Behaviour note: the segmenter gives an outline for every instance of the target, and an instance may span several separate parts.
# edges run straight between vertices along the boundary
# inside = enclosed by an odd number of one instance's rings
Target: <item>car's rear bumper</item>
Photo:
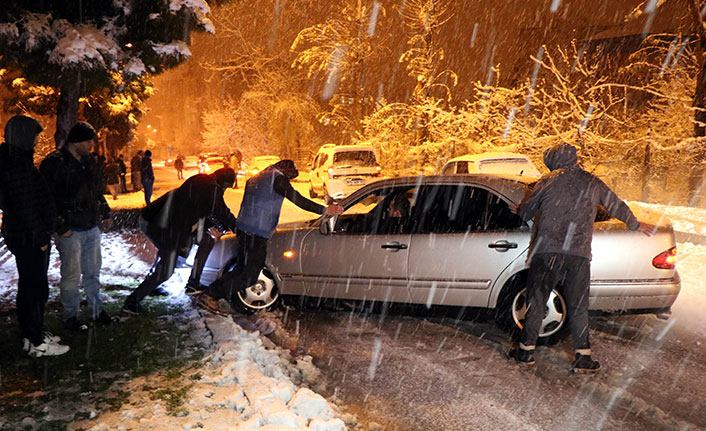
[[[680,291],[681,283],[679,276],[676,272],[674,277],[669,279],[630,281],[592,280],[589,302],[589,309],[611,312],[622,312],[634,310],[667,309],[674,303]]]

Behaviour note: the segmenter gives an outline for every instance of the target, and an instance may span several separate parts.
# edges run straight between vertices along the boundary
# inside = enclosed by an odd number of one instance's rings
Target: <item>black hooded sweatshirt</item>
[[[22,117],[26,121],[14,121],[8,124],[5,131],[7,141],[0,145],[0,191],[3,196],[3,209],[2,232],[4,236],[23,241],[28,245],[35,247],[40,247],[50,243],[50,234],[53,230],[56,213],[54,202],[47,185],[43,178],[33,163],[33,152],[34,140],[41,128],[36,121],[27,117]]]
[[[531,194],[525,198],[520,206],[520,214],[525,222],[535,218],[535,235],[531,250],[531,255],[542,253],[558,253],[585,257],[590,259],[593,224],[600,203],[612,216],[622,221],[632,230],[637,230],[640,224],[629,208],[603,181],[579,167],[576,149],[568,144],[561,144],[544,151],[544,163],[551,171],[540,179]]]
[[[187,179],[180,187],[169,192],[145,207],[140,215],[149,223],[147,234],[160,248],[177,250],[179,254],[185,257],[192,242],[192,234],[200,221],[210,219],[212,223],[235,231],[236,220],[223,199],[224,189],[219,183],[217,175],[221,170],[213,174],[198,174]],[[229,178],[230,184],[234,183],[233,178]]]

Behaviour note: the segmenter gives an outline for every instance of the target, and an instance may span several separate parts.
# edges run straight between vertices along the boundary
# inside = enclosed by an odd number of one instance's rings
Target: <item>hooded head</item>
[[[224,167],[217,170],[212,174],[216,179],[216,183],[223,188],[230,188],[234,185],[236,176],[234,169],[228,167]]]
[[[562,143],[546,150],[543,155],[543,159],[545,164],[550,171],[558,169],[567,169],[578,165],[578,159],[577,152],[575,147],[567,143]]]
[[[9,119],[5,126],[4,133],[5,140],[12,148],[28,152],[33,151],[35,140],[38,135],[43,129],[36,120],[26,116],[18,115]]]
[[[283,173],[287,179],[291,180],[297,177],[299,173],[298,169],[294,161],[287,159],[278,162],[273,165],[275,167]]]

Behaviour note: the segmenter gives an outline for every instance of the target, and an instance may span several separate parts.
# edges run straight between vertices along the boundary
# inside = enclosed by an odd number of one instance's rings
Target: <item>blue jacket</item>
[[[245,187],[244,195],[237,221],[237,229],[265,238],[269,238],[275,230],[279,220],[282,204],[285,197],[299,207],[308,211],[324,215],[326,208],[304,197],[293,188],[285,175],[274,166],[270,166],[248,180]]]

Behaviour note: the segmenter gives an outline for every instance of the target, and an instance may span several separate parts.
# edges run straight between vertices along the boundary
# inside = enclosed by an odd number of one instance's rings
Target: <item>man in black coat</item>
[[[24,349],[32,356],[51,356],[64,354],[69,350],[68,346],[58,344],[59,338],[43,331],[44,309],[48,296],[48,286],[47,273],[50,250],[50,236],[56,216],[56,211],[53,200],[46,183],[34,165],[33,156],[36,139],[42,128],[36,120],[25,116],[14,116],[7,123],[5,129],[5,141],[0,147],[0,193],[3,197],[2,202],[3,215],[2,232],[6,245],[15,257],[19,277],[18,281],[16,302],[18,323],[24,339]]]
[[[143,188],[146,203],[148,206],[151,202],[151,198],[153,190],[154,181],[155,179],[152,164],[152,158],[151,160],[152,153],[150,150],[146,150],[142,159],[141,164],[141,180]]]
[[[40,171],[47,182],[54,198],[58,213],[57,229],[54,240],[60,255],[61,265],[61,278],[60,285],[64,324],[67,329],[79,331],[87,329],[87,325],[79,322],[80,301],[79,282],[85,291],[91,319],[108,325],[114,319],[103,310],[100,290],[101,286],[99,277],[101,266],[101,231],[109,228],[112,224],[111,212],[101,189],[101,174],[96,160],[90,152],[95,145],[96,133],[90,124],[83,122],[77,122],[70,131],[65,145],[45,158],[40,165]]]
[[[136,314],[141,312],[140,302],[146,296],[150,294],[173,274],[178,256],[187,257],[195,236],[199,234],[207,235],[204,227],[208,221],[217,225],[221,225],[223,229],[235,229],[235,218],[228,208],[223,198],[225,190],[233,186],[235,179],[235,171],[230,168],[222,168],[211,174],[200,174],[190,177],[178,188],[167,193],[142,210],[140,224],[142,229],[159,250],[155,268],[125,301],[123,309],[127,313]]]
[[[119,174],[120,189],[120,193],[127,193],[126,180],[126,175],[127,171],[125,163],[123,154],[120,154],[118,158]]]

